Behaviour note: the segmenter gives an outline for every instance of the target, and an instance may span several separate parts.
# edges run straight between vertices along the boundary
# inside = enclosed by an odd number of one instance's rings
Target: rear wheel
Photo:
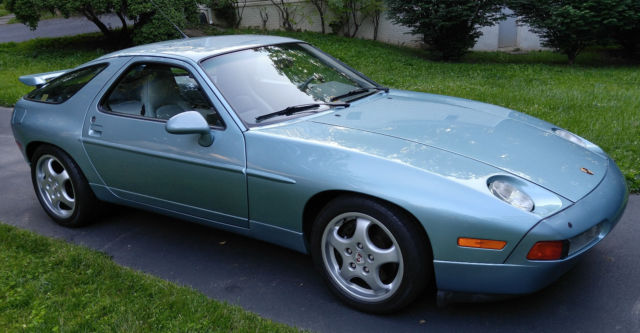
[[[33,155],[31,162],[31,171],[32,181],[37,198],[47,214],[60,225],[71,227],[81,226],[89,223],[94,214],[98,202],[79,168],[71,158],[59,148],[47,145],[43,145],[37,148]]]
[[[406,305],[417,297],[429,282],[431,275],[431,253],[429,244],[423,232],[409,216],[399,209],[376,200],[362,197],[344,196],[331,201],[321,212],[315,220],[311,238],[312,254],[317,267],[321,270],[331,290],[346,303],[362,311],[384,313],[395,311]]]

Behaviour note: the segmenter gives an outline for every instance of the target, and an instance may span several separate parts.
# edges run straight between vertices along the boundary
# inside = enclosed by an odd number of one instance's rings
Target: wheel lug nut
[[[363,248],[363,245],[362,244],[358,242],[357,245],[358,248],[361,249]]]
[[[346,248],[346,253],[350,255],[354,252],[349,248]]]
[[[350,268],[355,269],[356,268],[356,264],[352,262],[349,264]]]
[[[363,269],[363,270],[365,273],[369,273],[369,271],[368,267],[365,266]]]
[[[368,257],[369,260],[371,261],[375,260],[374,259],[373,255],[369,254]]]

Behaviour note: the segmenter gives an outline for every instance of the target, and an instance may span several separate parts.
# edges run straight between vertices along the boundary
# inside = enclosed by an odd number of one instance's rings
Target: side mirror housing
[[[187,111],[178,114],[170,118],[166,123],[165,128],[168,133],[175,134],[199,134],[200,136],[198,141],[200,145],[207,147],[212,145],[213,139],[209,125],[201,114],[196,111]]]

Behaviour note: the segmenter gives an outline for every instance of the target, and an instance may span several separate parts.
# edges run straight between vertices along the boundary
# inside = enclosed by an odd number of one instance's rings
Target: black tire
[[[37,197],[45,212],[57,223],[66,227],[80,227],[91,222],[99,206],[99,202],[90,188],[86,179],[79,168],[69,155],[57,147],[46,145],[41,145],[36,150],[31,159],[31,173],[32,183]]]
[[[334,199],[325,206],[314,221],[310,240],[312,256],[317,269],[321,272],[331,291],[347,304],[359,310],[372,313],[388,313],[396,311],[412,302],[429,284],[433,274],[431,246],[424,232],[414,219],[398,208],[375,199],[357,196],[345,195]]]

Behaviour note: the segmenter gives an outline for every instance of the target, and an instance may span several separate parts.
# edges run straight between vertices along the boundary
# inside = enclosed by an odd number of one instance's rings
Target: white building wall
[[[281,18],[278,10],[269,0],[247,0],[240,27],[262,28],[263,22],[260,13],[268,15],[266,28],[270,30],[281,29]],[[386,43],[409,46],[421,46],[421,39],[419,35],[411,35],[409,28],[395,24],[388,19],[385,13],[381,14],[378,36],[378,40]],[[296,29],[314,31],[321,31],[320,20],[317,11],[308,0],[288,0],[288,4],[292,7],[294,25]],[[482,35],[472,50],[483,51],[494,51],[499,50],[499,25],[481,28]],[[525,26],[517,26],[516,46],[505,48],[506,49],[536,50],[542,48],[539,37],[533,33]],[[373,24],[371,19],[366,19],[355,36],[359,38],[373,39]],[[330,17],[325,17],[326,31],[332,32],[328,24]],[[214,23],[220,23],[213,18]],[[241,6],[244,1],[240,0]]]
[[[480,28],[482,35],[478,39],[475,46],[471,49],[479,51],[495,51],[499,49],[498,43],[499,41],[499,28],[498,24],[493,26]]]
[[[530,31],[530,28],[527,26],[518,26],[518,30],[517,34],[518,38],[518,47],[523,50],[530,50],[549,49],[542,46],[540,38],[538,35]]]

